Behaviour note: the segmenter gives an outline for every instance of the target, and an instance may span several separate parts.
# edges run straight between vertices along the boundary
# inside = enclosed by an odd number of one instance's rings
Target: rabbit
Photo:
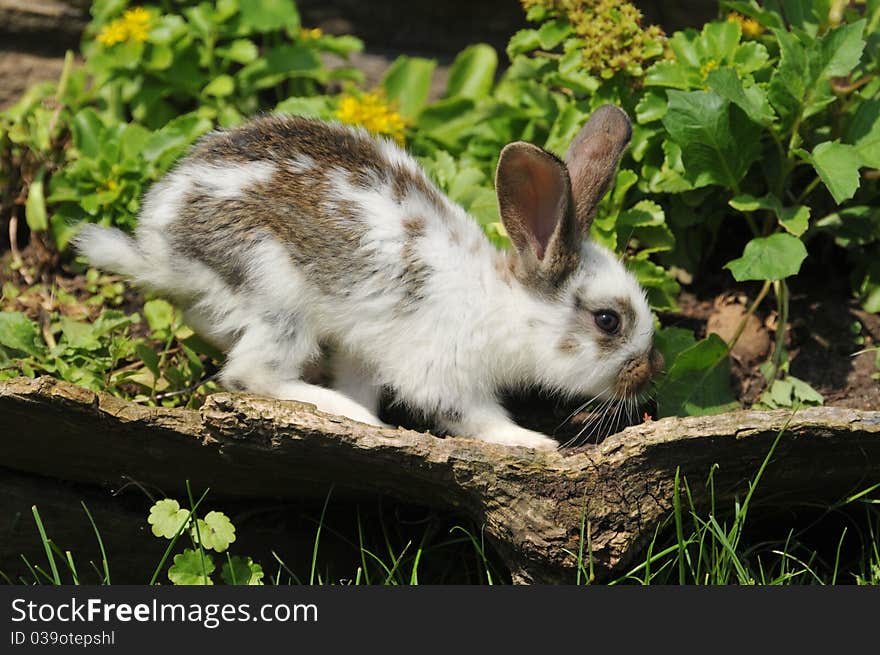
[[[391,141],[372,137],[362,128],[294,116],[266,115],[232,129],[208,134],[146,194],[133,238],[114,228],[85,225],[74,245],[94,266],[124,275],[143,290],[164,296],[178,305],[191,328],[228,353],[219,378],[225,388],[314,404],[318,410],[377,426],[381,391],[390,390],[396,400],[431,421],[436,432],[537,449],[557,448],[555,439],[515,424],[498,400],[501,390],[538,387],[569,397],[635,397],[663,364],[653,342],[653,319],[644,291],[615,255],[587,237],[595,208],[609,186],[632,132],[624,111],[609,105],[596,110],[571,144],[565,162],[538,146],[518,141],[502,148],[497,166],[496,187],[501,219],[513,245],[509,252],[494,248],[474,219],[440,192],[410,154]],[[306,383],[302,370],[327,352],[333,380],[329,388]]]

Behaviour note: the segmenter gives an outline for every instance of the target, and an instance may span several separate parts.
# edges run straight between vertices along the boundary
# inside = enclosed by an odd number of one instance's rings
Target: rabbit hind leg
[[[280,399],[293,400],[314,404],[320,411],[375,425],[383,425],[372,411],[341,392],[305,382],[301,379],[305,364],[319,353],[318,340],[303,325],[296,329],[275,327],[264,321],[250,323],[241,333],[228,353],[221,377],[223,384],[230,388]]]
[[[378,419],[379,408],[382,392],[382,388],[370,373],[369,368],[355,356],[341,351],[336,351],[331,354],[331,365],[333,377],[333,389],[363,407],[370,415],[356,419],[376,425],[386,425]]]

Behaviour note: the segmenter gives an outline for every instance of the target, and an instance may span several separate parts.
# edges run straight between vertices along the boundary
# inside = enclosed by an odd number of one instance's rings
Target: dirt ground
[[[62,72],[64,57],[33,54],[15,51],[0,50],[0,110],[4,109],[15,103],[27,88],[40,81],[57,80]]]

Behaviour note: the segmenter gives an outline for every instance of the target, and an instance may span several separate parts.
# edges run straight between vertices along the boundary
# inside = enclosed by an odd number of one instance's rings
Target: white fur
[[[188,323],[229,352],[221,379],[253,392],[314,403],[319,409],[377,425],[378,398],[383,385],[392,388],[402,402],[437,419],[447,432],[506,444],[542,448],[556,447],[554,440],[515,425],[498,402],[499,389],[540,385],[570,396],[606,395],[623,363],[650,350],[653,336],[651,313],[636,280],[609,251],[585,241],[581,258],[589,264],[567,281],[567,289],[583,288],[593,301],[626,297],[637,311],[637,335],[608,358],[585,336],[576,355],[562,353],[556,346],[570,331],[572,316],[569,305],[539,296],[498,271],[496,252],[473,219],[449,200],[439,213],[432,201],[413,191],[397,205],[390,190],[378,183],[371,189],[353,186],[345,169],[331,170],[333,192],[324,201],[328,212],[340,201],[356,205],[368,228],[360,246],[384,273],[356,284],[346,296],[323,293],[287,256],[285,245],[269,236],[247,247],[249,296],[233,289],[205,265],[175,256],[163,233],[193,184],[209,188],[219,198],[237,197],[248,185],[272,179],[274,163],[186,162],[156,185],[146,199],[135,241],[114,230],[90,227],[77,239],[77,247],[97,266],[123,272],[140,284],[182,299]],[[416,311],[400,311],[406,291],[390,282],[400,273],[405,221],[415,215],[424,218],[423,235],[416,241],[417,255],[431,271]],[[334,343],[334,391],[302,382],[303,365],[319,355],[319,343]],[[383,140],[379,151],[386,162],[422,174],[414,159],[392,143]],[[306,175],[320,163],[306,156],[284,161],[287,169]],[[293,337],[285,336],[284,327],[266,318],[267,314],[297,319]]]

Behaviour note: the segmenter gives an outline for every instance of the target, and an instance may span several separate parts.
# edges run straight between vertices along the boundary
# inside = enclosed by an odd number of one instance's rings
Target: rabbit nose
[[[663,356],[653,345],[648,356],[652,373],[660,372],[665,367],[665,361]]]

